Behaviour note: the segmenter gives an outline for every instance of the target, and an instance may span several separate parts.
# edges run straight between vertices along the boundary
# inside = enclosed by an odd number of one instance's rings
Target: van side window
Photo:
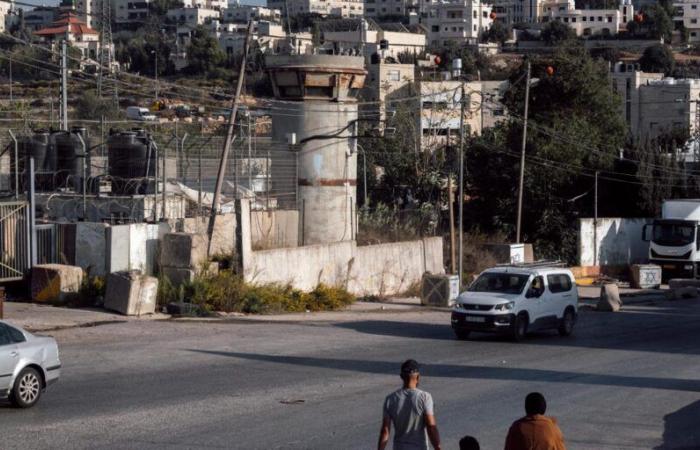
[[[571,290],[573,286],[570,277],[566,274],[551,274],[547,276],[548,283],[550,292],[555,293],[566,292]]]

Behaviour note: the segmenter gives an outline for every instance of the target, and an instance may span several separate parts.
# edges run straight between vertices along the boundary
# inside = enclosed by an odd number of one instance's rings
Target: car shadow
[[[692,302],[678,302],[652,308],[629,307],[618,313],[587,311],[581,313],[573,335],[566,338],[559,337],[556,331],[547,331],[528,333],[527,345],[549,345],[680,354],[700,355],[700,346],[694,345],[700,333],[700,309]],[[399,320],[376,320],[341,322],[333,324],[335,327],[373,335],[418,339],[455,340],[450,324],[448,315],[444,323],[403,322]],[[510,338],[506,335],[482,333],[472,333],[469,340],[497,342],[510,342]]]
[[[696,401],[679,410],[669,414],[664,417],[664,426],[663,443],[653,450],[695,450],[700,448],[700,427],[698,427],[698,421],[700,418],[700,401]]]
[[[422,371],[426,376],[440,378],[454,378],[517,381],[530,381],[598,385],[624,387],[649,388],[678,391],[700,392],[700,380],[601,374],[539,369],[447,364],[424,364]],[[321,358],[301,356],[276,355],[196,349],[185,349],[191,352],[260,362],[300,366],[374,374],[391,375],[396,372],[396,361],[357,360],[334,358]]]

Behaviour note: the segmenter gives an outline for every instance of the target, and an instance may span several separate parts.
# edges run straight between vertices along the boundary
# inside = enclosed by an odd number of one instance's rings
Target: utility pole
[[[452,184],[452,177],[451,174],[448,178],[448,187],[447,185],[448,193],[449,219],[450,221],[450,251],[451,273],[455,273],[457,269],[456,266],[456,243],[454,221],[454,196]]]
[[[12,68],[12,59],[13,58],[9,57],[9,90],[10,104],[14,103],[13,102],[13,89]]]
[[[523,202],[524,177],[525,155],[527,135],[527,127],[529,103],[530,77],[531,75],[531,65],[528,60],[527,67],[525,101],[523,129],[521,153],[520,170],[517,213],[516,238],[516,243],[521,243],[522,204]]]
[[[60,92],[61,98],[61,110],[60,125],[62,130],[68,130],[67,98],[68,97],[67,88],[67,78],[68,74],[67,63],[67,50],[66,41],[63,39],[61,47],[61,88]]]
[[[598,255],[597,229],[598,221],[598,178],[599,172],[595,170],[594,185],[594,229],[593,236],[594,240],[593,244],[594,258],[593,265],[597,267]]]
[[[459,194],[458,213],[459,214],[458,221],[458,240],[458,274],[460,281],[460,285],[462,284],[463,268],[463,225],[464,175],[464,126],[465,104],[465,97],[464,80],[461,84],[460,111],[460,132],[459,136],[460,140],[459,153],[459,185],[458,190]]]
[[[227,126],[227,132],[218,170],[215,188],[212,201],[210,217],[208,227],[208,250],[207,254],[209,255],[211,251],[211,245],[215,222],[219,207],[221,190],[224,179],[228,157],[233,139],[233,135],[235,120],[239,104],[239,101],[244,79],[246,64],[253,28],[253,22],[249,20],[246,36],[243,55],[238,77],[235,95],[232,101],[230,114]]]

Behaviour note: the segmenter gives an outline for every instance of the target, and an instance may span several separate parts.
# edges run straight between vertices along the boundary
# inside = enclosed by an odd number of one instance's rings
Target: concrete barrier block
[[[65,302],[69,300],[71,296],[76,296],[80,289],[83,278],[83,271],[80,267],[58,264],[35,265],[31,270],[30,285],[31,297],[33,301],[40,302]]]
[[[672,289],[673,295],[673,299],[676,300],[696,298],[699,296],[697,287],[689,286],[685,286],[683,287],[679,287]]]
[[[662,282],[662,270],[660,266],[651,264],[636,264],[631,266],[631,271],[632,287],[644,289],[659,288]]]
[[[146,314],[153,314],[155,311],[157,298],[158,284],[158,278],[142,275],[140,271],[124,271],[110,274],[107,280],[105,304],[105,308],[126,315],[140,316]]]
[[[179,233],[168,233],[163,236],[161,244],[160,267],[195,268],[207,261],[207,237],[201,234]]]
[[[612,283],[606,283],[601,286],[601,291],[599,301],[597,305],[597,311],[616,312],[622,308],[622,302],[620,298],[618,285]]]
[[[184,283],[193,281],[195,276],[195,270],[188,268],[166,267],[161,267],[161,275],[165,278],[174,286],[179,286]]]
[[[685,279],[675,278],[668,281],[669,289],[672,290],[685,287],[689,287],[700,288],[700,280],[696,279]]]

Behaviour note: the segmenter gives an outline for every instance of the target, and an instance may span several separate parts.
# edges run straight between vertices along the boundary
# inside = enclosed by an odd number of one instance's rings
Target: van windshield
[[[653,227],[653,242],[659,245],[668,246],[684,246],[693,243],[695,239],[695,227],[691,225],[676,223],[660,223],[656,222]]]
[[[521,294],[529,278],[529,275],[505,273],[497,273],[492,272],[481,274],[477,280],[469,287],[468,291],[473,292],[486,292],[512,294]]]

